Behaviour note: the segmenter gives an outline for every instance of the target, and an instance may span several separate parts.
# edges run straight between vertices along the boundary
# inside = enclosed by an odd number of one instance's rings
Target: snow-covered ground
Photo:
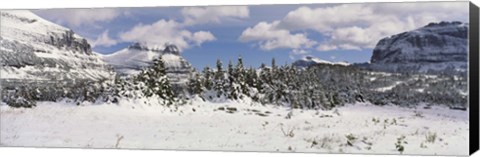
[[[469,126],[468,111],[451,110],[444,108],[434,107],[430,109],[412,109],[389,106],[380,107],[367,104],[361,104],[349,105],[328,111],[304,110],[292,110],[281,107],[259,105],[248,102],[234,102],[212,103],[196,100],[188,104],[177,108],[171,107],[139,105],[141,103],[123,101],[119,104],[86,104],[79,106],[64,102],[40,102],[34,109],[18,108],[12,108],[5,105],[0,105],[1,112],[0,145],[7,146],[112,148],[153,149],[223,150],[232,151],[264,151],[338,153],[356,153],[399,154],[396,148],[397,138],[406,137],[401,142],[404,147],[403,154],[448,155],[468,155]]]
[[[398,85],[404,82],[400,81],[397,81],[392,84],[393,85],[388,86],[375,89],[377,91],[384,92],[390,90],[391,90]]]

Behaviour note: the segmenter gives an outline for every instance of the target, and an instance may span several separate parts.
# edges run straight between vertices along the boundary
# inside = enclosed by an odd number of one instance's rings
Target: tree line
[[[385,105],[390,104],[404,106],[415,106],[420,104],[433,105],[444,105],[457,108],[467,108],[467,79],[462,75],[432,75],[408,73],[385,73],[366,70],[350,66],[323,64],[319,64],[304,68],[297,67],[287,64],[278,66],[273,58],[269,66],[262,64],[259,68],[245,67],[240,56],[234,64],[231,60],[226,66],[218,59],[214,68],[206,66],[203,70],[193,72],[188,82],[183,88],[174,89],[168,80],[164,63],[161,58],[155,59],[150,66],[142,70],[137,76],[117,77],[113,80],[95,81],[81,81],[73,86],[65,85],[50,86],[44,87],[39,86],[19,85],[13,88],[7,88],[3,90],[3,101],[11,106],[20,107],[31,107],[35,105],[35,101],[58,101],[65,98],[70,99],[78,103],[83,101],[98,102],[96,101],[117,103],[119,99],[126,98],[132,99],[153,98],[163,105],[181,105],[193,97],[199,97],[205,101],[215,102],[229,100],[250,99],[255,102],[267,105],[274,105],[304,109],[329,109],[349,103],[368,102],[378,105]]]

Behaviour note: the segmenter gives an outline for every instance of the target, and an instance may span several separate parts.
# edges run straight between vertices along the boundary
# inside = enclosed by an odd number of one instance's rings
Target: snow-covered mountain
[[[323,60],[322,59],[310,56],[305,56],[305,57],[292,63],[292,65],[296,67],[303,68],[309,67],[313,65],[322,64],[339,65],[347,66],[350,64],[346,62],[334,62]]]
[[[431,23],[418,29],[402,33],[385,38],[379,41],[374,50],[371,59],[371,64],[369,67],[376,70],[380,70],[396,72],[463,72],[467,70],[468,46],[468,23],[456,22],[441,22],[437,23]]]
[[[112,78],[114,73],[112,68],[93,52],[86,39],[76,34],[71,30],[43,19],[29,11],[1,11],[0,24],[0,61],[2,65],[0,69],[1,80],[40,80],[49,81],[68,80],[72,81],[79,80],[100,80]]]
[[[180,55],[179,49],[175,45],[167,44],[164,46],[149,45],[142,43],[134,43],[128,47],[111,54],[103,55],[103,60],[109,63],[114,66],[115,70],[120,74],[127,75],[138,74],[142,68],[149,66],[152,60],[161,56],[166,68],[167,75],[170,82],[174,84],[184,84],[188,79],[193,71],[193,69],[190,63]]]

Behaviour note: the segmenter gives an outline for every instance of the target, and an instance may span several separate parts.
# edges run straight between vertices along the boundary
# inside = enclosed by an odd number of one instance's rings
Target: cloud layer
[[[425,25],[431,22],[445,21],[464,19],[468,13],[468,3],[460,2],[436,2],[434,3],[378,3],[356,4],[346,4],[316,8],[306,7],[300,7],[290,12],[281,19],[270,22],[260,22],[254,26],[245,29],[239,39],[240,41],[247,42],[256,41],[259,45],[261,49],[268,50],[279,48],[289,48],[293,49],[308,48],[315,45],[317,51],[346,50],[360,50],[373,48],[380,39],[388,36],[417,28]],[[321,34],[327,40],[317,41],[311,39],[304,33],[292,33],[307,30]]]
[[[139,24],[128,31],[119,33],[119,38],[121,41],[134,42],[142,42],[153,45],[162,45],[165,43],[172,43],[176,45],[181,49],[185,49],[191,47],[191,45],[200,46],[202,43],[216,40],[215,36],[209,31],[201,31],[191,32],[186,28],[191,26],[209,23],[220,23],[223,18],[245,18],[249,16],[249,11],[247,6],[215,6],[213,7],[187,7],[182,9],[181,13],[183,17],[183,22],[179,22],[172,20],[168,20],[162,19],[152,24]]]
[[[96,25],[97,22],[107,22],[112,20],[116,18],[121,15],[122,15],[122,11],[119,9],[56,9],[52,10],[39,10],[35,12],[43,16],[48,17],[53,20],[57,23],[65,24],[71,27],[75,27],[91,25]]]
[[[183,28],[182,24],[172,20],[163,20],[163,19],[151,24],[147,25],[139,24],[134,27],[127,32],[123,32],[119,34],[119,38],[123,41],[132,42],[139,42],[146,43],[150,45],[162,45],[166,43],[172,43],[176,45],[181,49],[187,48],[192,44],[200,45],[204,42],[216,40],[213,34],[209,32],[203,31],[192,32],[187,30]]]
[[[280,48],[290,48],[294,49],[305,48],[309,48],[316,43],[308,39],[306,34],[301,33],[291,34],[288,30],[282,29],[278,29],[278,23],[280,22],[276,21],[271,23],[263,22],[260,23],[251,28],[247,28],[241,35],[239,39],[244,42],[253,41],[259,41],[260,48],[266,50],[270,50]]]
[[[249,10],[247,6],[214,6],[210,7],[185,7],[178,11],[182,18],[176,22],[176,20],[162,19],[150,24],[144,24],[140,23],[131,28],[117,33],[110,38],[108,29],[103,30],[103,32],[90,40],[93,47],[99,46],[108,47],[115,45],[121,42],[141,42],[157,46],[167,43],[172,43],[177,45],[181,50],[193,46],[199,46],[205,42],[216,40],[215,36],[209,31],[198,31],[194,32],[187,30],[192,26],[210,23],[221,23],[223,19],[245,18],[249,17]],[[100,27],[102,24],[107,23],[123,15],[136,16],[129,13],[128,9],[69,9],[41,10],[35,11],[36,13],[49,18],[57,23],[64,24],[71,28],[81,29],[84,28],[94,28],[100,31],[105,28]]]
[[[117,44],[118,42],[115,40],[110,38],[109,35],[109,30],[105,30],[102,34],[99,35],[95,41],[91,42],[92,47],[98,46],[109,47]]]
[[[189,31],[187,27],[209,23],[220,23],[223,18],[245,18],[249,16],[249,12],[248,7],[242,6],[214,6],[212,7],[187,7],[182,9],[181,13],[183,17],[183,22],[178,22],[174,20],[168,20],[162,19],[152,24],[139,24],[127,31],[119,33],[119,38],[121,41],[132,42],[141,42],[153,45],[162,45],[166,43],[172,43],[181,49],[185,49],[191,47],[192,45],[196,46],[200,46],[202,43],[216,40],[216,37],[209,31],[197,31],[195,32]]]
[[[218,23],[220,22],[222,18],[245,18],[249,17],[249,10],[247,6],[213,6],[211,7],[186,7],[181,10],[181,14],[183,15],[184,19],[184,23],[189,25],[210,23],[211,22]]]
[[[416,3],[376,3],[346,4],[306,6],[301,6],[288,12],[282,17],[275,16],[256,21],[260,18],[250,18],[250,11],[248,6],[221,6],[199,7],[186,7],[174,9],[172,14],[151,23],[139,23],[130,28],[117,29],[122,25],[117,25],[109,32],[106,28],[114,19],[128,15],[126,18],[119,20],[131,20],[138,22],[134,14],[131,10],[123,8],[89,9],[68,9],[38,10],[34,12],[57,23],[65,25],[76,30],[83,30],[88,33],[85,36],[94,40],[89,40],[93,46],[109,47],[124,42],[143,42],[158,45],[162,45],[167,42],[175,44],[182,49],[199,46],[206,42],[217,40],[211,30],[202,30],[197,28],[209,28],[211,24],[219,24],[227,22],[245,22],[251,26],[244,29],[237,39],[241,42],[252,44],[265,51],[271,51],[277,49],[286,49],[290,54],[297,55],[318,51],[351,50],[364,50],[373,48],[380,39],[391,35],[418,28],[432,22],[460,20],[461,21],[468,21],[468,2],[418,2]],[[268,6],[257,7],[268,12]]]

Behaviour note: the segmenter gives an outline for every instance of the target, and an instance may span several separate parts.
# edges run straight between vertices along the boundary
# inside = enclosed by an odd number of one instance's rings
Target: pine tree
[[[272,67],[272,72],[276,71],[277,70],[277,66],[276,63],[275,58],[272,58],[271,67],[272,65],[271,69]]]
[[[248,85],[246,81],[246,72],[244,68],[242,57],[239,57],[237,63],[235,70],[236,70],[235,75],[236,75],[235,77],[240,87],[240,90],[243,94],[248,95],[249,93]]]
[[[218,98],[225,94],[224,92],[225,80],[225,72],[224,72],[222,63],[218,58],[216,64],[217,70],[215,71],[214,82],[214,89],[217,93],[217,96]]]
[[[144,96],[150,97],[154,95],[156,95],[163,99],[167,105],[171,105],[174,101],[175,95],[173,90],[168,80],[166,75],[166,71],[164,63],[161,57],[158,58],[153,60],[153,64],[147,68],[142,70],[140,74],[137,76],[136,81],[140,83],[140,86],[144,85],[146,87],[143,87],[142,92],[146,95]]]
[[[190,78],[188,83],[188,87],[190,94],[202,94],[204,89],[203,84],[204,86],[203,82],[204,82],[199,73],[195,72],[194,76]]]
[[[227,76],[228,80],[226,80],[227,82],[224,87],[224,90],[226,94],[229,99],[238,99],[238,93],[236,88],[237,78],[235,77],[236,75],[236,70],[234,69],[232,61],[230,60],[227,67]]]
[[[230,59],[227,67],[227,74],[230,76],[234,76],[233,72],[234,74],[233,64],[231,60]]]
[[[206,66],[203,71],[203,73],[202,71],[204,77],[203,81],[203,85],[206,89],[207,90],[211,90],[213,85],[212,81],[213,83],[212,73],[210,69],[210,67]]]

